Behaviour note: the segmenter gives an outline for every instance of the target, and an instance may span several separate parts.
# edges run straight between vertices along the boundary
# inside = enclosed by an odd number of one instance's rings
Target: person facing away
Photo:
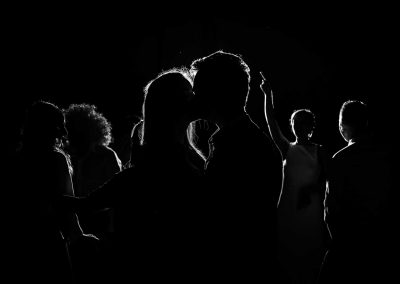
[[[324,221],[324,211],[323,203],[326,183],[327,165],[327,154],[322,146],[314,143],[311,140],[315,126],[315,115],[308,109],[300,109],[293,112],[290,119],[291,129],[296,141],[291,142],[284,136],[274,116],[273,97],[272,89],[261,73],[262,81],[260,87],[265,97],[265,115],[270,133],[281,154],[283,161],[283,181],[278,206],[278,237],[279,241],[278,254],[281,267],[281,283],[316,283],[326,249],[325,237],[327,232]]]
[[[73,283],[73,268],[69,253],[70,246],[87,236],[96,239],[93,235],[84,235],[75,212],[61,205],[61,198],[64,194],[75,195],[71,175],[71,168],[69,157],[63,150],[62,141],[67,134],[63,112],[59,107],[52,103],[40,100],[35,102],[27,109],[26,116],[22,131],[22,139],[15,162],[15,172],[12,196],[9,201],[14,208],[11,213],[11,218],[14,223],[12,227],[13,245],[9,244],[14,249],[12,258],[16,258],[16,266],[10,270],[14,273],[12,280],[21,284],[27,280],[39,283]]]
[[[397,242],[394,226],[395,218],[393,202],[394,191],[394,168],[391,162],[393,158],[390,148],[382,147],[381,137],[373,134],[373,130],[369,126],[369,114],[367,105],[359,100],[347,100],[342,105],[339,112],[339,131],[347,145],[335,153],[331,160],[331,172],[325,198],[325,220],[332,236],[332,244],[329,250],[322,268],[320,283],[337,283],[341,282],[358,283],[373,281],[379,281],[379,283],[388,283],[396,270],[391,255],[394,254]]]
[[[192,161],[195,154],[200,160],[201,158],[190,145],[190,121],[187,114],[189,102],[192,97],[192,86],[189,74],[183,69],[174,68],[161,73],[147,84],[144,90],[144,99],[142,111],[142,122],[140,130],[141,145],[140,154],[131,167],[123,170],[87,196],[74,201],[77,208],[99,208],[110,207],[115,210],[115,255],[114,280],[124,282],[129,280],[150,283],[172,280],[181,283],[192,283],[202,275],[193,271],[198,268],[194,262],[201,263],[197,258],[195,251],[202,244],[196,236],[197,197],[202,195],[196,188],[202,173]]]
[[[194,77],[194,96],[191,115],[193,120],[201,119],[217,124],[217,129],[209,139],[210,151],[205,167],[209,212],[208,240],[210,248],[209,272],[219,281],[226,280],[237,280],[246,282],[274,279],[276,260],[276,232],[275,228],[276,204],[281,182],[281,161],[276,148],[247,114],[245,107],[250,88],[250,68],[239,55],[220,50],[205,57],[194,60],[190,66]]]

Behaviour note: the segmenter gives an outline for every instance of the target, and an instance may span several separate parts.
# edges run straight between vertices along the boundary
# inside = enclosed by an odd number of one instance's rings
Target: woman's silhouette
[[[74,173],[72,176],[76,196],[84,196],[96,189],[118,172],[121,171],[122,166],[118,155],[110,145],[113,139],[111,131],[112,127],[108,119],[92,104],[80,103],[82,104],[71,104],[68,108],[64,110],[66,125],[68,132],[68,145],[67,149],[70,154]],[[107,264],[110,260],[105,254],[112,243],[113,225],[113,212],[109,207],[95,211],[80,212],[79,217],[80,223],[85,232],[89,232],[101,238],[100,247],[95,247],[90,250],[88,248],[78,251],[72,251],[72,256],[74,260],[77,273],[83,283],[93,279],[93,274],[98,275],[101,280],[104,274],[97,272],[104,264],[107,268]],[[100,269],[102,273],[107,269]]]
[[[194,159],[202,159],[190,144],[188,109],[189,103],[193,95],[190,77],[184,69],[174,69],[163,72],[148,83],[144,89],[145,94],[142,113],[142,122],[140,126],[140,148],[133,166],[117,174],[105,184],[86,197],[74,201],[79,208],[91,208],[112,207],[115,211],[115,259],[114,276],[123,280],[129,279],[141,281],[146,280],[150,282],[162,279],[165,281],[169,279],[175,282],[191,282],[191,277],[195,277],[192,270],[196,267],[193,263],[196,254],[193,250],[200,246],[196,240],[196,220],[198,213],[197,207],[199,192],[195,190],[202,172],[195,165]]]
[[[262,74],[261,89],[265,96],[265,115],[271,136],[281,153],[283,161],[283,181],[282,188],[278,203],[278,254],[282,270],[282,281],[289,283],[315,283],[325,251],[324,242],[323,202],[325,187],[327,158],[322,146],[315,144],[311,140],[315,125],[315,116],[309,109],[302,109],[294,111],[291,116],[291,128],[296,140],[292,143],[283,135],[273,115],[273,93]]]
[[[73,277],[71,263],[69,256],[69,246],[79,240],[84,236],[79,224],[77,217],[71,210],[62,206],[60,199],[64,194],[74,195],[69,158],[62,149],[62,142],[67,134],[64,117],[62,110],[52,103],[41,101],[37,101],[31,105],[28,110],[22,134],[22,142],[17,157],[17,168],[13,194],[14,198],[10,200],[15,205],[13,215],[15,226],[13,233],[15,237],[12,241],[17,242],[15,256],[19,257],[18,262],[19,273],[15,274],[15,277],[27,277],[29,281],[41,283],[71,283]]]

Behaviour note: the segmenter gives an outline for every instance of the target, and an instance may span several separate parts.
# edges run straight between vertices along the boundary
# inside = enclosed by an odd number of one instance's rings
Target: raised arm
[[[264,112],[270,134],[274,142],[277,146],[281,153],[282,157],[285,157],[287,151],[290,143],[286,137],[282,133],[279,126],[276,121],[274,116],[273,99],[273,93],[271,88],[264,76],[262,72],[260,72],[262,79],[260,86],[261,91],[264,93]]]

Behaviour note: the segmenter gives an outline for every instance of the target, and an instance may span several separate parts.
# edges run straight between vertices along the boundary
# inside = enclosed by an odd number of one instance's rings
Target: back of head
[[[187,126],[189,122],[186,118],[186,114],[189,102],[192,96],[192,87],[189,73],[184,69],[173,68],[162,72],[154,79],[149,82],[144,89],[144,100],[142,109],[143,121],[141,131],[142,143],[158,143],[169,142],[174,134],[176,128]]]
[[[342,104],[340,111],[339,118],[339,125],[342,132],[343,127],[345,127],[351,131],[353,137],[359,136],[367,130],[368,124],[368,111],[367,106],[364,102],[357,100],[348,100]]]
[[[291,116],[291,120],[292,130],[296,136],[296,137],[305,138],[311,138],[313,131],[315,127],[315,117],[313,113],[308,109],[301,109],[294,111]]]
[[[196,96],[201,96],[203,101],[208,101],[210,106],[217,107],[219,111],[243,111],[249,91],[250,75],[250,70],[248,66],[244,61],[240,55],[226,52],[220,50],[208,56],[193,61],[191,65],[192,72],[195,73],[194,84],[194,89]]]

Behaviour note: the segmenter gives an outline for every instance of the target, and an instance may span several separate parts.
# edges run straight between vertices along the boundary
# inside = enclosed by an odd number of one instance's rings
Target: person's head
[[[150,81],[144,88],[144,101],[142,107],[142,118],[143,122],[140,127],[141,144],[162,144],[176,142],[186,136],[186,131],[190,122],[188,115],[188,109],[189,103],[193,96],[191,78],[187,69],[181,68],[173,68],[162,72],[155,78]]]
[[[68,133],[65,127],[65,120],[63,112],[59,107],[52,103],[40,100],[33,103],[27,110],[24,125],[22,129],[22,147],[32,147],[46,149],[50,149],[62,142],[62,139],[66,137]]]
[[[292,114],[290,120],[291,129],[297,140],[307,140],[311,138],[312,137],[315,126],[315,115],[308,109],[298,109],[300,110],[295,110]]]
[[[68,108],[64,110],[66,121],[66,125],[68,132],[68,138],[70,145],[70,149],[76,153],[74,154],[83,154],[88,151],[92,147],[98,145],[108,146],[112,141],[112,136],[111,132],[112,128],[111,124],[102,113],[98,112],[97,107],[92,104],[80,103],[82,104],[71,104]]]
[[[191,71],[194,78],[194,92],[195,94],[193,102],[193,120],[200,119],[210,120],[214,122],[219,119],[229,119],[241,114],[245,111],[245,106],[250,87],[250,71],[249,67],[244,61],[240,55],[229,53],[222,51],[218,51],[205,57],[194,60],[191,65]]]
[[[343,103],[340,110],[339,115],[339,130],[342,136],[347,143],[362,136],[366,131],[368,127],[368,113],[367,106],[364,102],[357,100],[348,100]]]

